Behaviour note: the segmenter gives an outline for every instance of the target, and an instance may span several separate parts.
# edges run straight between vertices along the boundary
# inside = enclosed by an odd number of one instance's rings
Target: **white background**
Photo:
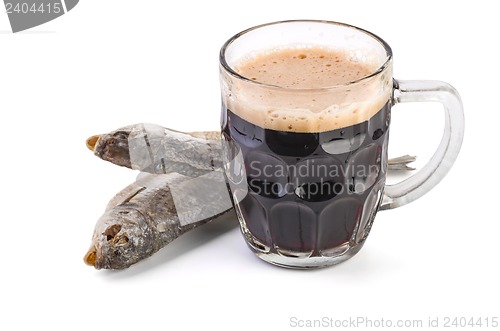
[[[55,330],[181,330],[210,327],[222,330],[291,330],[290,318],[306,319],[367,317],[376,320],[420,319],[454,317],[499,317],[499,259],[498,164],[496,140],[499,125],[497,36],[500,26],[494,2],[476,1],[464,5],[454,1],[247,1],[86,1],[60,18],[22,33],[12,35],[6,14],[0,12],[0,172],[2,176],[0,194],[0,330],[36,329]],[[180,130],[218,130],[219,120],[218,50],[225,40],[241,30],[264,22],[300,18],[336,20],[363,27],[384,38],[393,47],[395,76],[402,79],[440,79],[453,84],[461,94],[466,112],[466,133],[461,154],[448,176],[434,189],[418,201],[396,210],[380,212],[366,244],[359,254],[341,265],[316,271],[292,271],[268,265],[252,255],[231,218],[185,235],[151,258],[124,271],[96,271],[81,261],[90,243],[93,227],[111,197],[136,178],[137,173],[99,160],[85,148],[86,137],[137,122],[152,122]],[[394,108],[391,136],[391,157],[410,152],[425,161],[439,141],[443,115],[438,106],[421,104],[417,106],[401,105]]]

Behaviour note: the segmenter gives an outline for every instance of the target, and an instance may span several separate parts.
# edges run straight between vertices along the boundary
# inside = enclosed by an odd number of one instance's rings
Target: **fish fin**
[[[112,198],[108,203],[105,210],[107,211],[115,207],[128,201],[143,190],[146,188],[142,186],[141,186],[136,182],[134,182],[121,191]]]
[[[417,169],[408,165],[408,164],[416,161],[416,156],[404,155],[399,157],[393,158],[388,160],[388,170],[393,171],[410,171],[415,170]]]

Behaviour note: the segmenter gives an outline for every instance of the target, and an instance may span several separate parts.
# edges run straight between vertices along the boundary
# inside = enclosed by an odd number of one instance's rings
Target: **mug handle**
[[[380,208],[382,210],[390,209],[399,207],[418,199],[430,190],[441,181],[450,169],[457,157],[462,143],[464,132],[464,118],[462,102],[458,93],[452,86],[444,82],[438,81],[416,81],[394,80],[394,84],[393,105],[404,102],[439,102],[443,105],[445,113],[445,124],[443,136],[440,144],[436,151],[430,160],[420,171],[408,178],[396,184],[385,186],[382,202]]]

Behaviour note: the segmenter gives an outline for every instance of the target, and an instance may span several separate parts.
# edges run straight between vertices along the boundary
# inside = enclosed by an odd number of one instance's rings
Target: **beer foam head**
[[[268,129],[292,132],[322,132],[341,128],[361,123],[369,119],[379,111],[390,99],[392,91],[392,68],[390,58],[390,49],[369,33],[351,27],[320,22],[304,22],[312,24],[312,28],[301,26],[283,30],[277,25],[263,26],[262,31],[258,29],[242,34],[231,44],[227,46],[224,55],[227,62],[221,66],[221,84],[226,107],[249,122]],[[333,26],[335,34],[329,35],[332,31],[324,31],[324,25]],[[323,35],[330,36],[329,43],[321,41]],[[311,40],[315,43],[304,43],[303,40]],[[279,43],[265,42],[278,39]],[[260,43],[258,47],[251,44]]]

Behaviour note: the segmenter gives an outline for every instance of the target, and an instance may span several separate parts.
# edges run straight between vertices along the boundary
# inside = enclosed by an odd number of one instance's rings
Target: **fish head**
[[[104,134],[90,137],[87,141],[87,146],[93,151],[95,155],[102,159],[107,160],[115,164],[126,167],[131,167],[130,163],[129,144],[129,137],[132,132],[131,128],[126,127],[107,134]]]
[[[150,169],[156,156],[154,153],[161,144],[162,139],[165,135],[164,128],[160,126],[153,124],[140,123],[124,127],[109,133],[100,135],[93,136],[87,139],[87,147],[93,151],[95,155],[102,159],[118,165],[134,169],[141,170],[149,169],[148,173],[154,170]]]
[[[84,258],[84,262],[89,265],[93,266],[97,269],[123,269],[153,254],[155,234],[148,224],[145,216],[138,211],[132,208],[124,207],[126,208],[114,208],[107,211],[98,221],[95,228],[90,249]]]

